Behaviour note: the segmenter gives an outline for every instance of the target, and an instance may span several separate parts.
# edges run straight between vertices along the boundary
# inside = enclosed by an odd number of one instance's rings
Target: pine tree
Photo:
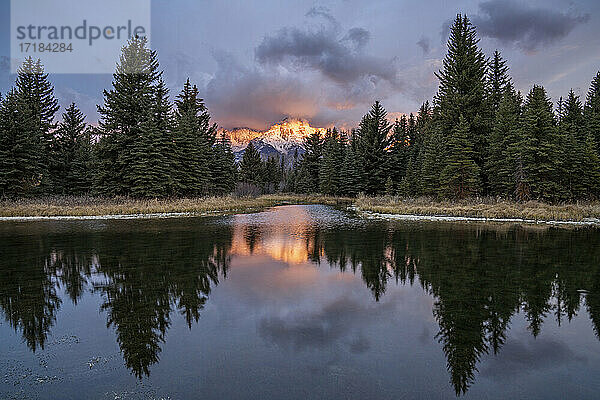
[[[132,167],[135,155],[136,142],[142,138],[144,134],[143,129],[147,129],[148,121],[152,114],[147,111],[153,107],[153,103],[157,98],[155,94],[157,84],[161,74],[156,52],[147,48],[147,38],[136,37],[131,39],[123,49],[113,77],[112,89],[104,92],[104,105],[97,107],[101,117],[98,132],[100,137],[97,150],[98,169],[95,179],[96,188],[99,193],[106,195],[127,195],[132,193],[134,181],[139,179]]]
[[[242,159],[240,163],[240,170],[239,174],[241,182],[253,184],[258,185],[262,183],[262,162],[260,154],[255,148],[253,143],[251,141],[246,148],[243,155]]]
[[[584,124],[586,133],[585,137],[584,150],[583,168],[586,172],[584,184],[587,196],[600,196],[600,180],[598,177],[600,167],[598,163],[600,148],[600,74],[599,71],[592,81],[586,100],[584,108]]]
[[[341,185],[343,194],[349,196],[355,196],[363,192],[364,192],[364,179],[363,164],[359,161],[358,150],[358,143],[359,139],[356,132],[352,130],[350,141],[346,147],[342,166]]]
[[[40,153],[39,149],[40,141],[36,129],[36,122],[29,113],[23,111],[26,107],[21,97],[16,90],[12,88],[0,103],[0,195],[13,197],[20,196],[29,196],[39,193],[38,188],[42,179],[39,163]]]
[[[230,193],[234,190],[237,179],[237,167],[235,161],[235,156],[232,151],[229,138],[224,133],[214,146],[214,163],[212,171],[214,192],[218,195],[222,195]]]
[[[64,194],[83,194],[91,191],[92,181],[91,137],[89,131],[86,126],[84,115],[73,102],[63,114],[63,119],[59,124],[56,133],[56,138],[55,145],[52,150],[54,155],[55,162],[53,172],[54,192]]]
[[[323,152],[323,139],[319,132],[314,132],[304,139],[304,147],[305,151],[301,158],[300,173],[300,184],[303,189],[302,192],[314,192],[319,190],[319,175]]]
[[[341,172],[343,163],[344,145],[336,128],[327,132],[324,140],[323,151],[323,158],[321,164],[319,177],[321,193],[331,195],[337,195],[341,193]]]
[[[445,166],[441,174],[440,181],[443,191],[447,196],[459,198],[463,198],[475,195],[480,190],[479,175],[478,167],[473,159],[474,153],[473,146],[469,138],[469,128],[464,118],[461,118],[459,124],[455,129],[448,142],[448,158]]]
[[[381,194],[385,189],[385,184],[386,180],[389,175],[388,160],[388,150],[391,140],[389,134],[391,129],[391,125],[387,119],[387,113],[379,101],[376,101],[372,107],[369,113],[362,118],[358,131],[358,151],[359,161],[362,165],[365,190],[367,194]]]
[[[425,101],[420,107],[415,123],[410,132],[411,140],[411,157],[416,161],[422,152],[424,141],[427,133],[430,129],[432,125],[432,110],[428,101]],[[412,126],[410,123],[409,128]]]
[[[163,197],[169,194],[173,187],[171,173],[170,156],[173,150],[170,129],[171,107],[168,100],[168,91],[163,81],[160,78],[154,93],[155,98],[147,111],[148,115],[141,124],[140,137],[134,142],[132,151],[131,170],[132,179],[131,194],[136,197],[149,198]]]
[[[278,189],[280,184],[281,178],[279,174],[279,161],[278,157],[272,155],[262,162],[261,172],[262,171],[261,177],[263,182],[265,185],[265,190],[270,193]]]
[[[438,92],[435,98],[436,107],[439,111],[439,123],[440,131],[444,137],[450,137],[459,123],[462,114],[469,129],[468,136],[474,147],[474,155],[475,161],[483,174],[487,148],[487,138],[489,134],[489,112],[486,106],[486,89],[487,61],[485,56],[478,46],[479,41],[474,28],[467,17],[458,14],[451,28],[448,43],[448,52],[443,62],[443,68],[436,75],[440,82]],[[482,176],[481,183],[486,184],[487,180],[485,176]]]
[[[559,119],[558,130],[560,143],[565,156],[563,160],[561,173],[562,179],[561,185],[563,186],[570,200],[581,197],[585,195],[585,184],[587,171],[583,169],[583,163],[585,139],[583,113],[583,108],[578,96],[577,97],[571,89],[566,99],[559,109]]]
[[[600,158],[598,154],[598,147],[591,132],[588,132],[583,147],[582,168],[585,172],[582,184],[584,190],[581,197],[592,198],[598,199],[600,196]]]
[[[190,83],[188,78],[182,91],[178,96],[176,102],[175,125],[173,131],[176,151],[174,164],[176,192],[180,195],[187,196],[196,196],[206,194],[212,191],[213,179],[211,173],[211,166],[213,162],[213,147],[216,136],[216,125],[210,125],[210,116],[199,94],[198,88]]]
[[[422,148],[418,156],[417,161],[419,168],[419,184],[418,193],[427,196],[437,196],[441,195],[440,179],[441,173],[446,164],[446,159],[448,155],[448,137],[444,136],[442,127],[440,125],[439,107],[431,109],[431,114],[421,128],[423,131],[423,139]]]
[[[51,192],[54,183],[49,168],[55,161],[51,157],[55,138],[53,132],[55,127],[54,116],[59,109],[58,102],[54,95],[54,89],[46,74],[40,60],[35,61],[29,56],[17,71],[16,86],[16,92],[19,97],[20,108],[19,112],[23,114],[22,118],[26,121],[29,132],[23,132],[22,135],[33,135],[37,139],[30,144],[30,153],[37,153],[37,157],[32,168],[36,168],[36,174],[40,177],[35,189],[38,194],[46,194]]]
[[[592,134],[596,143],[600,146],[600,70],[593,79],[587,96],[584,110],[584,114],[586,123],[587,131]]]
[[[406,169],[406,174],[400,183],[399,192],[405,196],[416,196],[422,194],[422,173],[425,156],[425,141],[432,129],[432,111],[429,102],[425,101],[421,106],[416,118],[409,118],[408,125],[408,134],[410,139],[409,154],[409,158]]]
[[[406,197],[410,197],[415,195],[420,192],[418,190],[419,185],[417,181],[417,175],[415,163],[412,158],[409,158],[406,169],[406,174],[401,180],[397,188],[397,193],[401,195]]]
[[[515,92],[512,88],[505,92],[499,105],[489,142],[490,147],[489,156],[486,164],[486,168],[488,172],[490,189],[491,194],[508,198],[514,196],[515,184],[515,175],[516,168],[515,159],[512,153],[514,147],[520,140],[520,120],[522,99],[520,93]]]
[[[506,91],[512,89],[511,81],[508,72],[509,68],[498,50],[496,50],[492,59],[490,62],[487,80],[488,82],[488,102],[492,109],[492,118],[495,119],[495,116],[499,109],[500,103],[502,100]]]
[[[387,196],[394,196],[396,193],[397,192],[394,184],[391,177],[389,175],[385,183],[385,187],[384,192]]]
[[[407,167],[410,159],[411,141],[408,119],[404,114],[400,119],[395,121],[393,128],[393,132],[391,144],[391,149],[389,153],[389,159],[390,179],[392,187],[392,192],[398,191],[400,184],[405,177],[407,172]],[[414,122],[414,118],[411,113],[411,118]]]
[[[522,167],[522,178],[517,185],[521,186],[526,185],[531,198],[543,200],[553,200],[560,199],[564,193],[559,183],[561,167],[561,163],[563,159],[557,133],[552,104],[547,96],[544,88],[540,86],[534,86],[528,95],[524,107],[521,128],[522,129],[521,140],[517,146],[516,153],[518,160]]]

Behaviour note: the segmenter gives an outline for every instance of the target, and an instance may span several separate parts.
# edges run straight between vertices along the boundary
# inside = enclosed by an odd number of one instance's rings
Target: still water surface
[[[284,206],[253,214],[223,217],[143,220],[0,222],[0,398],[63,399],[293,399],[512,398],[598,398],[600,390],[600,230],[592,229],[567,230],[532,227],[367,221],[327,206]]]

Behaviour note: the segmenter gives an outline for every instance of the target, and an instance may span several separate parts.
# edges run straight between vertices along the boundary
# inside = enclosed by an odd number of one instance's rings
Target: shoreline
[[[0,221],[72,220],[128,219],[169,218],[213,216],[256,212],[271,207],[284,205],[303,204],[346,205],[351,204],[351,199],[346,198],[311,195],[264,195],[256,197],[236,197],[232,196],[180,199],[156,199],[142,200],[126,198],[115,198],[111,199],[88,197],[56,197],[37,199],[0,200]]]
[[[596,226],[600,227],[600,219],[596,218],[585,219],[581,221],[557,220],[540,220],[517,218],[494,218],[480,217],[458,216],[430,215],[404,214],[387,214],[361,210],[355,208],[355,210],[362,218],[395,221],[433,222],[472,222],[495,223],[505,224],[508,223],[534,225],[559,226],[570,226],[591,227]]]
[[[361,196],[356,199],[315,195],[265,195],[254,198],[229,196],[191,199],[138,200],[126,198],[60,197],[41,199],[0,200],[0,222],[15,222],[65,220],[97,220],[181,218],[228,215],[255,212],[276,206],[303,204],[317,204],[343,206],[365,218],[410,221],[464,222],[515,223],[536,225],[575,226],[600,226],[600,202],[580,203],[553,205],[537,202],[519,203],[503,201],[468,200],[455,202],[439,201],[424,198],[412,199],[393,197],[367,197]]]

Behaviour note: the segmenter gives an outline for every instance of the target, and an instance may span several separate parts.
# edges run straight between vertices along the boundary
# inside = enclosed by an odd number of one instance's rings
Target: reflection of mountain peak
[[[263,132],[246,128],[235,128],[231,130],[222,129],[220,133],[225,134],[231,141],[232,147],[238,161],[243,154],[248,144],[252,142],[264,158],[273,155],[288,157],[293,155],[296,150],[300,153],[304,153],[303,142],[306,137],[316,132],[324,134],[327,128],[316,128],[311,126],[309,122],[305,120],[286,117]]]

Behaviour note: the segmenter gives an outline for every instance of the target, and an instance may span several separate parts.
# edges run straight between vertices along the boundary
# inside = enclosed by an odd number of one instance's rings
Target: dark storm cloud
[[[377,57],[364,53],[370,38],[370,32],[363,28],[356,27],[343,31],[336,20],[324,8],[313,8],[307,14],[310,22],[317,18],[316,25],[308,23],[307,28],[287,27],[265,37],[255,49],[255,64],[244,65],[237,62],[233,56],[223,52],[215,52],[213,56],[217,62],[217,71],[206,87],[206,101],[211,110],[215,110],[215,118],[225,127],[247,126],[256,129],[265,129],[265,122],[275,122],[286,116],[306,118],[317,124],[327,125],[333,121],[341,122],[358,120],[364,111],[376,99],[384,99],[401,89],[395,60]]]
[[[255,129],[265,129],[265,121],[275,122],[287,116],[306,117],[314,115],[317,110],[316,96],[312,88],[312,82],[295,75],[268,68],[250,67],[240,65],[231,54],[220,52],[214,52],[213,56],[217,63],[217,71],[206,87],[206,101],[209,108],[214,111],[214,117],[223,126],[229,128],[243,126]]]
[[[481,36],[493,38],[505,43],[514,44],[526,51],[533,51],[539,47],[552,43],[567,36],[576,26],[588,22],[590,18],[589,14],[577,15],[544,8],[531,7],[512,0],[492,0],[483,2],[479,6],[480,14],[472,16],[472,21]]]
[[[424,36],[422,36],[416,44],[422,49],[424,55],[430,54],[429,53],[431,49],[430,39]]]
[[[352,42],[357,49],[363,48],[367,44],[370,39],[370,32],[365,29],[361,28],[351,28],[342,40],[348,40]]]
[[[328,78],[339,84],[350,85],[363,78],[369,78],[374,84],[384,81],[394,86],[399,86],[396,68],[390,61],[364,54],[362,50],[370,38],[369,32],[361,28],[350,29],[345,35],[339,35],[334,25],[316,30],[303,30],[293,27],[283,28],[273,35],[265,37],[260,45],[255,50],[256,60],[263,65],[291,64],[301,69],[310,69],[318,71]]]

